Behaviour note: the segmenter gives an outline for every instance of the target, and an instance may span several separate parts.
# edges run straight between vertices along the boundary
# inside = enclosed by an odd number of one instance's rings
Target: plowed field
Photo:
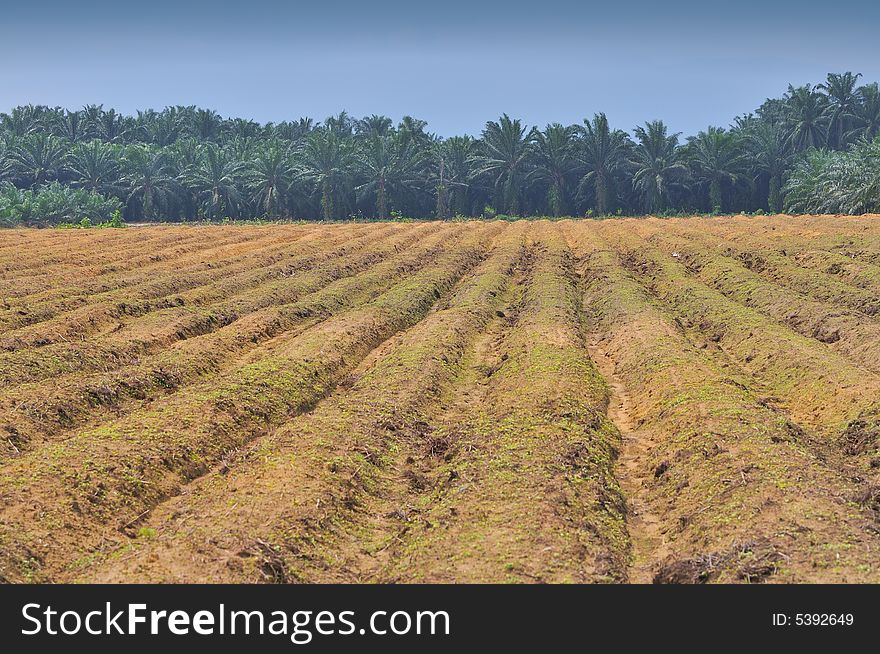
[[[880,582],[880,217],[745,217],[719,218],[221,227],[144,227],[121,230],[0,230],[0,580],[8,582]]]

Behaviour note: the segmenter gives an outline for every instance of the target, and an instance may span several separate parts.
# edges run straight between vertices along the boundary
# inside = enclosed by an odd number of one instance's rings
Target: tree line
[[[728,128],[711,127],[685,139],[658,119],[626,131],[612,126],[603,112],[575,125],[549,124],[542,130],[505,115],[486,124],[479,138],[464,135],[442,138],[430,133],[425,122],[408,116],[396,125],[389,117],[374,115],[357,120],[344,112],[318,123],[310,118],[266,124],[239,118],[224,118],[211,109],[178,106],[126,115],[93,104],[77,111],[27,104],[0,115],[0,220],[7,223],[48,224],[87,217],[104,221],[117,211],[128,221],[222,219],[226,218],[321,219],[519,215],[579,215],[764,212],[880,212],[880,91],[877,83],[860,84],[860,73],[829,74],[823,83],[791,86],[781,98],[768,99],[752,113],[737,117]]]

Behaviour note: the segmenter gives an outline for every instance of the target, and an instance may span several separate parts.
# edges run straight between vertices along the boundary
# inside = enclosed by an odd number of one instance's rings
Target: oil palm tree
[[[585,170],[579,184],[579,190],[582,194],[588,185],[592,185],[596,203],[596,210],[599,215],[606,215],[610,207],[610,191],[613,176],[626,165],[626,157],[631,145],[624,131],[610,129],[606,114],[597,112],[591,121],[585,119],[583,128],[580,128],[580,138],[578,142],[578,156]]]
[[[60,138],[42,131],[30,133],[16,140],[14,145],[7,155],[7,166],[12,177],[17,180],[22,186],[37,187],[57,178],[63,167],[66,151],[66,145]]]
[[[186,170],[183,177],[185,185],[194,192],[202,213],[212,219],[237,215],[243,200],[240,184],[244,169],[243,163],[233,159],[216,144],[210,143],[202,147],[198,162]]]
[[[192,114],[191,126],[192,134],[201,141],[216,141],[219,137],[223,121],[220,115],[215,111],[208,109],[195,109]]]
[[[553,216],[561,216],[568,208],[568,185],[577,165],[574,146],[576,128],[572,126],[566,127],[558,123],[548,125],[543,131],[534,131],[534,166],[532,170],[532,178],[547,187],[547,202]]]
[[[310,118],[301,118],[294,122],[288,121],[284,121],[273,126],[271,132],[274,137],[280,139],[284,139],[293,142],[298,142],[305,138],[314,127],[314,121]]]
[[[45,125],[44,114],[44,107],[32,105],[16,106],[8,113],[0,113],[0,130],[17,137],[22,137],[39,130],[44,129]]]
[[[384,137],[392,130],[393,122],[391,118],[374,114],[356,121],[355,131],[359,135],[367,138],[376,136]]]
[[[830,113],[827,130],[826,145],[833,148],[842,148],[845,144],[845,136],[852,123],[854,109],[858,102],[858,97],[856,86],[861,73],[854,74],[850,72],[841,74],[829,73],[825,83],[819,84],[817,88],[823,90],[828,95]]]
[[[262,129],[259,123],[249,120],[238,118],[223,122],[221,133],[229,139],[237,140],[246,139],[256,139],[262,136]]]
[[[784,97],[785,105],[785,115],[784,124],[789,145],[796,151],[802,151],[811,147],[820,147],[826,143],[828,132],[827,98],[823,94],[810,85],[795,87],[789,84],[788,91]]]
[[[406,195],[415,193],[421,181],[424,158],[411,138],[400,132],[393,132],[384,136],[376,135],[368,137],[357,155],[357,164],[360,174],[365,181],[355,188],[359,199],[375,198],[376,217],[383,219],[388,217],[388,202],[390,198],[399,207]]]
[[[323,220],[330,220],[336,217],[340,202],[348,190],[356,157],[351,138],[347,136],[346,115],[345,120],[339,119],[329,127],[325,126],[314,130],[306,140],[300,154],[300,168],[297,175],[299,180],[309,183],[315,191],[320,193]]]
[[[246,184],[253,201],[261,212],[268,217],[279,217],[284,210],[293,176],[293,170],[288,149],[281,141],[271,141],[256,151],[255,156],[245,172]]]
[[[8,154],[11,148],[12,137],[5,133],[0,132],[0,183],[6,182],[7,175],[9,174],[8,165]]]
[[[72,186],[103,194],[115,194],[121,191],[120,179],[119,152],[118,146],[113,146],[96,139],[86,143],[80,143],[73,146],[66,158],[66,168]]]
[[[478,160],[478,165],[474,171],[474,176],[488,178],[495,200],[501,210],[507,213],[517,215],[520,210],[522,193],[531,168],[532,143],[534,136],[534,130],[527,129],[519,119],[512,119],[506,113],[497,121],[488,121],[482,133],[482,150]]]
[[[123,161],[124,172],[122,180],[126,187],[126,206],[139,212],[144,219],[151,220],[156,219],[163,212],[167,214],[173,203],[177,199],[178,185],[171,171],[166,153],[161,149],[144,145],[131,145],[125,149]]]
[[[411,141],[418,148],[423,149],[428,147],[434,138],[426,131],[427,126],[427,122],[407,115],[403,117],[398,126],[398,131],[404,141]]]
[[[84,115],[78,111],[64,111],[60,113],[55,122],[55,133],[60,137],[65,139],[70,142],[75,143],[85,139],[87,126]]]
[[[710,126],[706,131],[699,132],[697,136],[688,139],[687,154],[691,164],[692,175],[697,182],[708,185],[709,204],[713,213],[720,213],[723,208],[723,189],[725,185],[735,184],[739,178],[743,168],[743,155],[735,134],[724,129]]]
[[[780,127],[766,122],[760,121],[744,131],[745,146],[750,154],[752,171],[756,178],[761,177],[766,177],[768,186],[767,208],[773,212],[778,212],[782,210],[782,187],[785,174],[791,163],[791,153],[784,132]]]
[[[353,134],[355,126],[355,121],[345,110],[336,115],[328,117],[324,122],[324,127],[338,136],[343,137],[347,137]]]
[[[845,134],[845,140],[849,142],[859,139],[873,140],[880,132],[880,89],[877,82],[860,87],[858,91],[859,101],[854,108],[852,118],[852,128]]]
[[[104,110],[102,105],[87,105],[83,110],[86,135],[92,138],[97,138],[105,142],[122,142],[126,139],[130,126],[125,117],[118,114],[114,109]]]
[[[682,187],[688,173],[688,168],[681,160],[678,144],[679,133],[669,134],[666,125],[659,119],[634,128],[637,143],[633,149],[631,163],[635,167],[632,182],[634,190],[640,195],[649,211],[656,212],[666,207],[674,190]]]
[[[185,123],[183,114],[177,107],[170,107],[159,113],[154,111],[138,112],[138,121],[140,125],[140,134],[145,142],[165,147],[172,144],[184,133]]]
[[[435,212],[438,218],[448,217],[449,212],[466,216],[471,212],[471,191],[478,150],[477,141],[469,136],[455,136],[436,143],[433,150],[434,165],[432,171],[436,193],[436,203]]]

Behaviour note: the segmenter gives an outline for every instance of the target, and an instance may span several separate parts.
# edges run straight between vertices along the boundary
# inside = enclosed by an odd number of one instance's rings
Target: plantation
[[[600,111],[578,124],[531,126],[508,114],[487,122],[479,135],[437,136],[425,121],[407,116],[397,123],[382,114],[356,118],[344,112],[317,122],[311,118],[263,124],[240,118],[225,118],[210,109],[179,105],[125,115],[96,104],[77,110],[26,104],[0,114],[0,226],[90,222],[109,223],[115,214],[126,221],[224,221],[241,218],[317,220],[523,216],[691,215],[697,213],[868,213],[880,210],[880,89],[857,73],[829,73],[823,83],[789,87],[781,97],[767,99],[753,112],[735,117],[728,128],[712,126],[688,136],[672,132],[663,120],[650,120],[634,127],[615,125]]]
[[[138,227],[101,230],[2,230],[0,241],[0,580],[7,582],[878,582],[880,534],[880,220],[871,215],[634,219]]]

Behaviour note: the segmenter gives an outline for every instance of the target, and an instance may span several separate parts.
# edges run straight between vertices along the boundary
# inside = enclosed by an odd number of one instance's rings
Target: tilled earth
[[[668,582],[876,582],[880,580],[880,229],[879,217],[722,217],[717,218],[206,227],[145,227],[120,230],[0,230],[0,580],[8,582]]]

